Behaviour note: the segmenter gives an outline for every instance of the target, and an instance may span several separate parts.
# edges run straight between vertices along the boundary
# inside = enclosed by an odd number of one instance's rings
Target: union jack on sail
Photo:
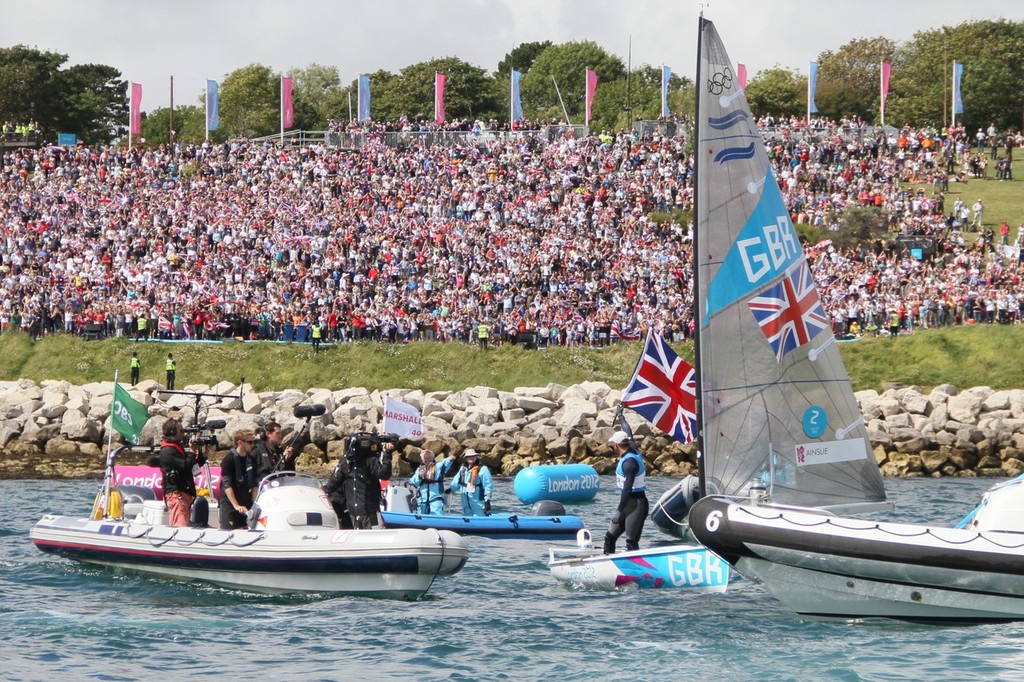
[[[654,424],[662,431],[681,443],[688,443],[694,439],[697,431],[696,412],[696,380],[694,367],[680,358],[665,342],[662,336],[651,328],[648,334],[643,354],[632,378],[621,399],[622,404],[632,409]]]
[[[809,342],[822,331],[830,328],[830,323],[821,303],[809,267],[802,261],[796,265],[776,284],[749,301],[748,305],[780,362],[787,353]]]

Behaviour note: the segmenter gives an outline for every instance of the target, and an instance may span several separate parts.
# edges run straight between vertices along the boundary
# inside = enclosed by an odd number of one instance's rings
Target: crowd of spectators
[[[679,341],[692,334],[691,227],[673,217],[691,207],[694,175],[684,138],[624,132],[587,136],[496,138],[460,146],[416,145],[397,147],[371,137],[359,151],[245,141],[152,147],[7,149],[0,160],[0,328],[21,328],[36,336],[99,326],[110,336],[300,340],[316,324],[327,341],[370,339],[398,342],[414,339],[475,342],[477,324],[484,323],[494,343],[530,337],[535,344],[597,345],[655,325]],[[837,249],[825,240],[807,247],[827,307],[841,331],[888,327],[888,315],[899,314],[901,327],[1020,320],[1019,252],[1006,236],[965,239],[973,209],[945,206],[945,194],[954,182],[963,196],[972,179],[958,173],[977,151],[963,129],[938,133],[907,128],[888,136],[850,137],[837,126],[812,139],[786,136],[767,142],[776,176],[794,220],[830,230],[851,206],[875,206],[887,215],[892,234],[927,238],[936,251],[920,258],[898,240],[872,242],[855,249]],[[930,191],[908,191],[900,182],[929,182]],[[1004,156],[1013,159],[1011,135]]]

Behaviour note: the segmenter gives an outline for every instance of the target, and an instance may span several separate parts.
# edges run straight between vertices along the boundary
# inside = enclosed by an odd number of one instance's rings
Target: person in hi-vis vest
[[[166,364],[166,390],[174,390],[176,366],[172,353],[168,353]]]

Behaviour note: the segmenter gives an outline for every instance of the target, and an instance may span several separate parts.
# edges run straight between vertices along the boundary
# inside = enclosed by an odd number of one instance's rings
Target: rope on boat
[[[424,592],[425,593],[430,590],[433,584],[443,567],[445,556],[446,543],[444,539],[436,529],[429,529],[433,530],[437,538],[441,548],[441,552],[435,573],[431,578],[431,580]]]
[[[752,509],[743,506],[739,506],[735,508],[762,521],[781,520],[793,526],[808,528],[819,526],[829,526],[846,531],[872,531],[876,530],[891,536],[901,538],[916,538],[926,536],[930,536],[948,545],[955,546],[967,545],[978,540],[983,540],[990,544],[1003,549],[1019,549],[1024,547],[1024,539],[1017,543],[999,542],[992,536],[1000,531],[976,532],[971,536],[961,541],[953,540],[944,537],[927,527],[911,532],[901,533],[879,523],[867,524],[863,523],[855,524],[843,524],[834,517],[824,517],[820,520],[808,522],[800,522],[786,516],[784,512],[773,512],[766,514],[758,514]],[[1021,534],[1008,532],[1004,535],[1022,537]],[[943,530],[958,530],[948,528]]]

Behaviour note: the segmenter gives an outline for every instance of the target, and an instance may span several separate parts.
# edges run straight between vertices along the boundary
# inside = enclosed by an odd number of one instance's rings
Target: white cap
[[[472,448],[468,448],[463,455],[463,459],[471,457],[479,457],[479,456],[476,450]]]
[[[620,430],[612,434],[608,441],[609,444],[621,445],[629,443],[629,437],[624,431]]]

